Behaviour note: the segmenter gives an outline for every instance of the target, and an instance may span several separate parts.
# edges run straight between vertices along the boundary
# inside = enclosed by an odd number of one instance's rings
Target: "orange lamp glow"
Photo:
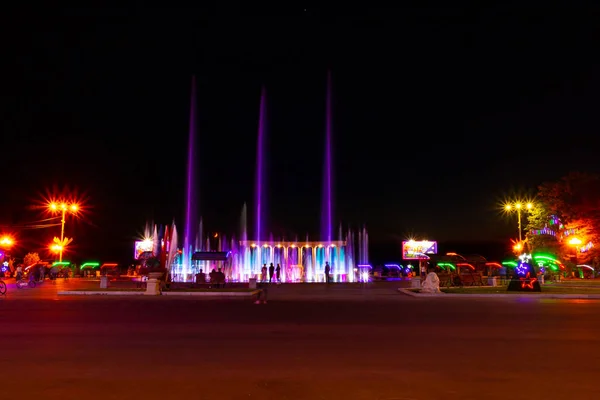
[[[521,243],[517,243],[513,246],[513,250],[517,252],[521,251],[523,249],[523,245]]]
[[[10,247],[14,244],[14,240],[9,236],[2,236],[4,237],[0,238],[0,246],[5,247]]]

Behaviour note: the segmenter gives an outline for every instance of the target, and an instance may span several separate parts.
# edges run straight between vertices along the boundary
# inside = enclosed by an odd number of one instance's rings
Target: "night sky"
[[[7,14],[3,35],[0,105],[4,172],[0,214],[1,231],[17,233],[20,251],[43,250],[60,227],[24,230],[18,227],[43,218],[43,197],[75,193],[86,198],[86,213],[80,220],[67,222],[67,236],[75,236],[74,248],[81,258],[121,259],[132,253],[132,241],[142,233],[146,220],[167,223],[183,219],[191,75],[197,78],[199,130],[197,140],[199,208],[207,230],[237,234],[243,202],[252,209],[260,86],[267,87],[269,123],[268,178],[269,197],[268,230],[278,234],[318,237],[323,171],[326,75],[331,69],[334,91],[335,222],[369,229],[374,261],[398,260],[401,240],[410,235],[434,240],[467,243],[507,240],[517,229],[498,214],[499,203],[508,196],[535,193],[536,186],[575,170],[597,172],[600,93],[600,72],[595,29],[596,10],[534,10],[409,8],[393,10],[345,10],[345,14],[309,9],[290,10],[277,17],[257,16],[234,10],[139,10],[135,12],[60,10]]]

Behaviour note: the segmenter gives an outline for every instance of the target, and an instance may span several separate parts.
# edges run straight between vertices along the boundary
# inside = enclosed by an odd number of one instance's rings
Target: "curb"
[[[396,289],[401,293],[407,295],[411,297],[429,297],[438,296],[435,294],[423,294],[417,293],[407,289],[400,288]]]
[[[250,297],[257,294],[261,291],[259,290],[248,292],[190,292],[192,291],[170,292],[165,291],[161,293],[164,296],[193,296],[216,297]]]
[[[259,293],[260,289],[255,291],[247,292],[173,292],[162,292],[162,296],[193,296],[216,297],[251,297]],[[70,295],[91,296],[96,295],[117,296],[141,296],[147,293],[144,291],[59,291],[57,295]]]
[[[426,294],[416,293],[407,289],[398,288],[398,291],[403,294],[414,297],[436,297],[469,298],[499,298],[506,299],[504,298],[533,299],[541,298],[548,299],[600,299],[600,294],[549,294],[545,293],[535,294],[505,294],[501,293],[497,294],[462,294],[450,293]]]
[[[132,291],[61,291],[56,294],[61,295],[116,295],[123,296],[121,295],[137,296],[144,295],[145,291],[134,292]]]

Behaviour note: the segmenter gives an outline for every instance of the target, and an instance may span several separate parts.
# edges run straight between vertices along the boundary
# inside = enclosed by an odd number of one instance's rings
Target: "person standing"
[[[279,283],[281,283],[281,275],[280,277],[281,271],[281,267],[279,263],[278,262],[276,269],[275,268],[276,277],[276,281]]]
[[[261,282],[266,282],[267,280],[267,267],[265,262],[261,270]]]
[[[274,264],[272,263],[270,263],[269,270],[269,283],[273,282],[272,281],[275,270]]]
[[[326,261],[325,268],[325,279],[327,284],[331,283],[330,282],[330,274],[331,268],[328,261],[327,263]]]

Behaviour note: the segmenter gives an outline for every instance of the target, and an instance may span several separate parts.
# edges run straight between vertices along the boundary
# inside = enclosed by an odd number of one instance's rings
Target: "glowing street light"
[[[522,229],[521,214],[522,210],[530,211],[534,207],[533,203],[529,202],[524,203],[522,202],[516,202],[514,203],[508,203],[504,205],[504,210],[509,213],[516,211],[518,219],[518,224],[519,242],[522,242]]]
[[[61,230],[60,243],[52,246],[57,246],[56,248],[59,255],[59,262],[62,262],[62,258],[63,252],[65,246],[64,244],[65,240],[64,235],[64,231],[66,219],[66,213],[69,212],[76,215],[79,210],[79,205],[76,203],[69,203],[62,201],[64,202],[52,202],[48,205],[50,212],[55,213],[61,213]]]
[[[513,249],[515,252],[520,253],[522,251],[523,247],[522,243],[519,242],[519,243],[514,244]]]
[[[50,247],[51,251],[55,252],[56,253],[62,253],[62,252],[64,248],[62,245],[58,244],[52,244]]]
[[[575,253],[575,263],[577,266],[578,262],[578,246],[582,244],[583,243],[582,240],[577,237],[572,237],[568,242],[569,245],[573,246]]]
[[[11,237],[7,235],[0,237],[0,247],[5,248],[9,248],[13,246],[14,244],[14,239]]]
[[[61,241],[58,237],[55,237],[49,247],[52,252],[57,253],[62,257],[62,254],[67,247],[72,241],[73,240],[69,238],[65,238]],[[61,262],[63,261],[58,261]]]

